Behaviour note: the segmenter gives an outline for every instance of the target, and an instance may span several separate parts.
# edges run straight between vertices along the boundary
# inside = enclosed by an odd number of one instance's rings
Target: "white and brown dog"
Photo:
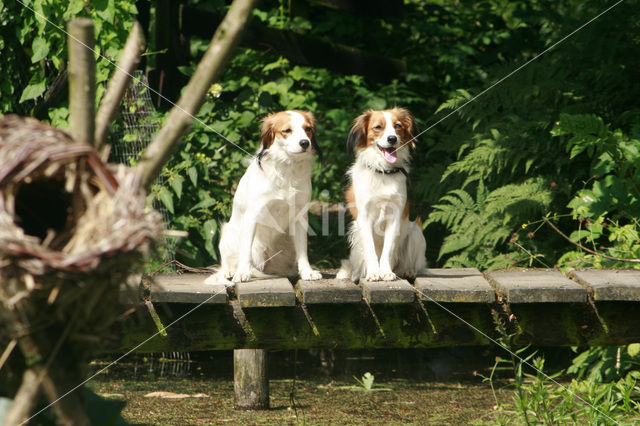
[[[303,111],[286,111],[270,114],[263,119],[261,130],[261,148],[241,179],[234,197],[231,218],[222,228],[219,246],[221,257],[220,270],[205,281],[210,284],[230,279],[234,282],[248,281],[253,276],[299,274],[303,280],[316,280],[322,277],[320,272],[313,270],[309,263],[307,253],[308,208],[311,195],[311,179],[313,154],[320,156],[321,152],[315,140],[315,119],[311,113]]]
[[[351,278],[354,282],[363,278],[368,281],[395,280],[398,276],[411,278],[426,268],[426,243],[419,221],[409,222],[409,205],[407,197],[407,184],[410,162],[410,148],[416,147],[413,141],[414,121],[408,110],[398,107],[382,111],[368,110],[356,119],[347,140],[347,151],[355,153],[355,162],[348,172],[351,184],[346,191],[345,196],[353,220],[349,233],[351,251],[349,260],[344,262],[337,278]]]

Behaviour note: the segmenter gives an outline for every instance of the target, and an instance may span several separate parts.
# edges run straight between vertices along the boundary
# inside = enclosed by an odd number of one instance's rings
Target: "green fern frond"
[[[542,179],[534,178],[519,184],[511,184],[503,186],[491,192],[486,199],[486,213],[490,215],[502,214],[507,210],[513,209],[517,210],[510,215],[520,216],[519,215],[525,216],[534,212],[542,210],[548,207],[553,199],[549,190],[549,186]]]
[[[462,250],[472,245],[473,243],[473,239],[471,235],[467,234],[453,234],[445,238],[441,247],[438,259],[439,261],[444,255]]]

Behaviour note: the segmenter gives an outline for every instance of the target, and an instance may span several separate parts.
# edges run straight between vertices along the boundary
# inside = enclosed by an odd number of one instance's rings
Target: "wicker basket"
[[[162,231],[161,216],[146,206],[144,194],[139,191],[135,174],[125,166],[104,165],[91,147],[74,142],[69,134],[34,120],[11,115],[0,118],[0,353],[10,340],[17,341],[25,366],[40,362],[50,366],[58,352],[75,364],[86,360],[107,337],[107,329],[125,310],[118,302],[119,286],[140,267],[140,260]]]

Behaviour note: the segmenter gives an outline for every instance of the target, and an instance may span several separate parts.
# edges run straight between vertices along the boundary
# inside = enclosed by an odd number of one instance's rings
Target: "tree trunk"
[[[248,20],[255,0],[234,0],[229,11],[215,33],[205,54],[179,100],[177,105],[172,109],[163,126],[156,135],[154,139],[144,152],[138,164],[137,169],[142,176],[140,186],[147,189],[160,173],[164,165],[179,144],[181,138],[189,128],[193,117],[199,110],[212,83],[219,78],[227,62],[234,47],[237,43]]]

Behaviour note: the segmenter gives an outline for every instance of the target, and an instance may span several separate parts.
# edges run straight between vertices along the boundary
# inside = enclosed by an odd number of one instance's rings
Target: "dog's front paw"
[[[397,277],[395,273],[391,272],[386,272],[388,273],[382,273],[381,276],[381,280],[384,281],[393,281],[397,279]]]
[[[232,286],[233,282],[230,281],[231,277],[231,274],[221,271],[217,271],[219,272],[213,274],[206,278],[203,282],[206,285],[216,285],[223,284],[226,286]]]
[[[221,280],[221,275],[220,273],[211,274],[211,275],[205,279],[203,283],[209,285],[213,285],[218,284]],[[224,279],[223,276],[222,279]]]
[[[342,269],[341,269],[337,272],[336,277],[336,279],[340,280],[351,279],[351,275],[350,271],[346,271]]]
[[[318,280],[322,278],[322,274],[318,271],[317,271],[310,269],[311,270],[301,271],[300,274],[300,278],[303,280]]]
[[[381,277],[379,273],[377,272],[370,272],[372,273],[368,273],[365,278],[365,281],[380,281],[381,279]]]
[[[237,283],[238,282],[246,282],[251,280],[251,272],[249,271],[244,272],[240,271],[236,271],[236,272],[233,277],[232,281]]]

